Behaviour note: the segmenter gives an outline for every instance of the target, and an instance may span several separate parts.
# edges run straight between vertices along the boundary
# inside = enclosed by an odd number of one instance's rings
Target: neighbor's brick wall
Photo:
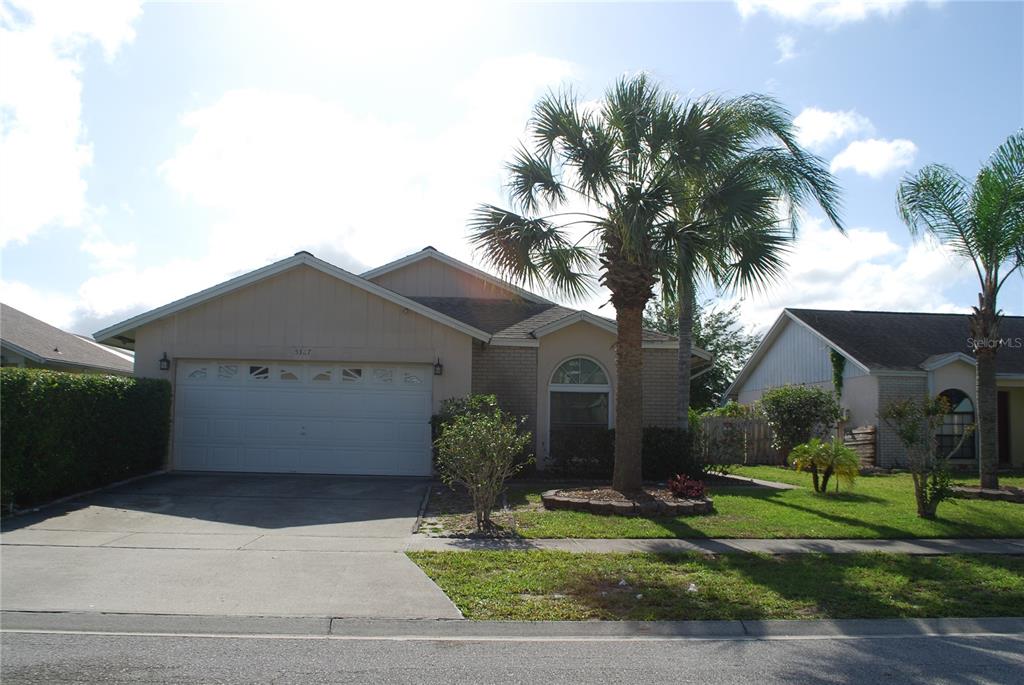
[[[667,427],[675,427],[676,417],[676,401],[677,349],[668,349],[648,348],[643,350],[643,422],[645,426],[649,425]]]
[[[920,400],[928,393],[927,379],[923,377],[879,376],[878,381],[878,402],[879,412],[883,411],[887,404],[892,400],[913,399]],[[895,433],[880,417],[878,423],[876,465],[882,468],[891,468],[905,465],[905,457],[904,450]]]
[[[472,357],[472,369],[471,390],[473,394],[495,394],[502,409],[518,416],[527,416],[526,428],[536,437],[537,385],[537,348],[529,347],[481,346],[474,343]]]

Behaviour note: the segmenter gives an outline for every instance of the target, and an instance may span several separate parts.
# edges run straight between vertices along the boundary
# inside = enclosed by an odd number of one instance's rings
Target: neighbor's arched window
[[[550,426],[552,430],[576,427],[610,427],[610,402],[611,386],[607,374],[597,362],[584,357],[576,357],[563,362],[553,374],[549,388],[550,392]]]
[[[954,448],[968,426],[975,422],[975,415],[973,403],[966,393],[957,389],[947,389],[939,394],[950,403],[951,411],[944,416],[943,423],[937,436],[937,447],[939,455],[945,456]],[[966,439],[961,447],[951,458],[958,459],[972,459],[976,457],[975,439],[972,435]]]

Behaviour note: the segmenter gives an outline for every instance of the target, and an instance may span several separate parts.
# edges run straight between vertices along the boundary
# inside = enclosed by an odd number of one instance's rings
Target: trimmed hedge
[[[588,478],[606,480],[611,479],[614,463],[614,429],[588,428],[552,429],[550,436],[551,474],[563,477]],[[693,429],[688,435],[675,428],[649,426],[643,429],[642,462],[643,479],[648,480],[663,481],[680,474],[699,479],[707,472],[707,466],[692,447]]]
[[[163,465],[168,447],[171,392],[170,384],[164,380],[57,372],[33,369],[3,368],[0,372],[0,503],[5,511],[29,506],[159,469]]]

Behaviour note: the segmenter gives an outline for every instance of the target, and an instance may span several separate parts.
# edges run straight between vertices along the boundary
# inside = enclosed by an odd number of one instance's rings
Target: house
[[[40,368],[58,371],[123,375],[131,375],[133,371],[133,352],[103,345],[83,336],[66,332],[5,304],[0,304],[0,365],[7,367]]]
[[[954,448],[965,426],[974,423],[976,402],[975,362],[970,348],[967,316],[959,314],[945,314],[785,309],[727,392],[727,397],[746,405],[759,399],[767,390],[789,384],[813,385],[831,390],[833,386],[833,357],[842,369],[841,406],[849,412],[849,426],[877,426],[876,464],[881,467],[899,466],[903,451],[893,431],[877,415],[890,400],[944,394],[953,408],[940,434],[940,445]],[[1000,330],[1002,345],[997,354],[999,464],[1024,466],[1024,317],[1004,316]],[[954,463],[966,465],[977,458],[977,437],[968,439],[955,456]]]
[[[506,410],[527,417],[541,468],[548,455],[549,429],[562,425],[614,425],[616,325],[606,318],[563,307],[429,247],[358,276],[303,252],[100,331],[97,340],[136,351],[135,375],[170,379],[175,391],[170,467],[183,470],[418,475],[431,474],[430,418],[445,399],[476,393],[494,393]],[[643,332],[644,419],[650,426],[674,424],[677,340],[655,331]],[[710,355],[697,349],[694,363],[706,366]]]

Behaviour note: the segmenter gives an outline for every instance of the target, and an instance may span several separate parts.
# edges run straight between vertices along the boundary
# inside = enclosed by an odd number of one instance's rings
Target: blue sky
[[[894,211],[894,194],[901,174],[938,160],[971,176],[995,147],[1024,122],[1024,4],[1004,2],[735,2],[656,4],[419,4],[363,7],[342,3],[139,4],[131,0],[100,3],[2,2],[0,13],[0,299],[54,324],[83,334],[304,249],[356,272],[430,245],[470,261],[464,222],[475,203],[502,201],[502,166],[522,132],[533,101],[548,88],[570,85],[591,99],[624,72],[648,71],[679,94],[770,92],[793,112],[806,145],[829,161],[844,191],[847,238],[827,229],[814,209],[806,216],[786,281],[767,294],[743,299],[744,321],[756,329],[769,324],[783,306],[935,311],[962,311],[975,301],[974,274],[928,241],[913,243]],[[1005,312],[1024,315],[1024,279],[1014,278],[1003,292]],[[585,306],[611,316],[599,293]]]

